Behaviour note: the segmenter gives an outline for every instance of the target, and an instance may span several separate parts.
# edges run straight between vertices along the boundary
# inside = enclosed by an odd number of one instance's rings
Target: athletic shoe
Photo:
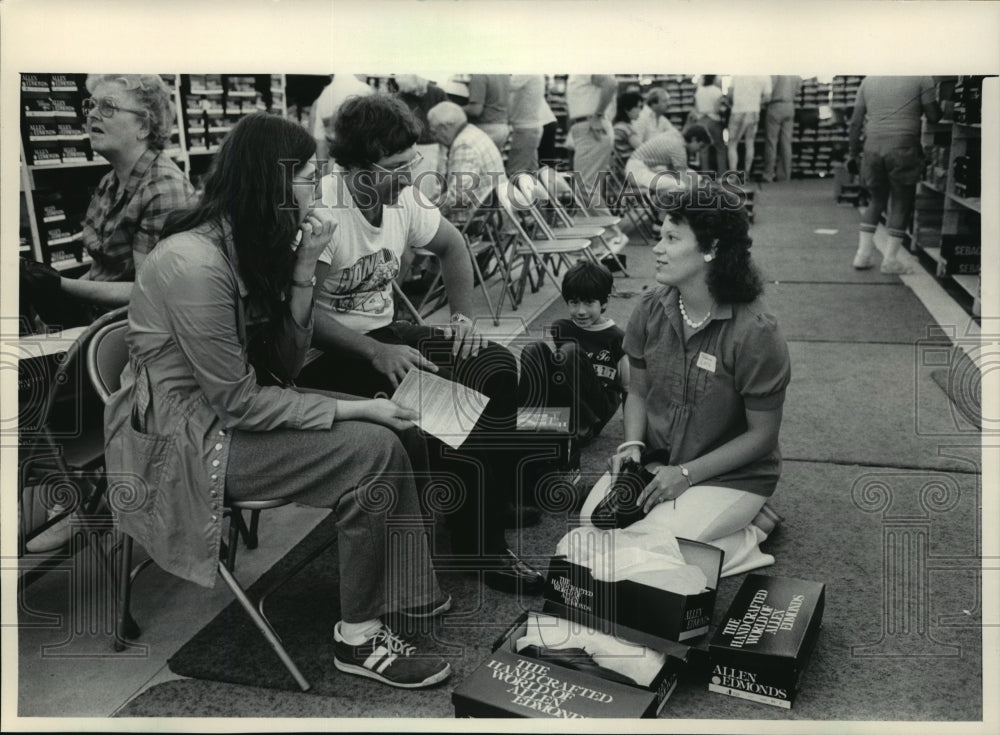
[[[887,259],[882,262],[880,269],[882,274],[897,275],[912,274],[913,272],[912,268],[900,261],[895,259],[891,260]]]
[[[352,645],[341,639],[338,624],[334,633],[334,665],[342,672],[370,678],[395,687],[412,689],[428,687],[447,679],[451,672],[450,664],[436,656],[417,653],[415,646],[407,643],[385,625],[370,638],[360,645]]]
[[[43,553],[58,550],[70,542],[72,513],[67,513],[67,508],[56,506],[47,511],[47,522],[51,521],[59,516],[64,515],[61,519],[57,520],[50,526],[26,542],[25,549],[28,553]]]
[[[870,269],[875,265],[872,253],[864,254],[858,251],[855,256],[853,263],[853,267],[858,270],[865,270]]]
[[[430,618],[448,612],[452,606],[452,597],[448,594],[445,599],[436,601],[420,606],[404,609],[400,611],[401,614],[412,618]]]

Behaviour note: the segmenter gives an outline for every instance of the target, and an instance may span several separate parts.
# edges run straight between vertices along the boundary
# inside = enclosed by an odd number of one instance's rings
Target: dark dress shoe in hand
[[[505,509],[505,528],[524,528],[538,525],[541,519],[541,511],[539,507],[534,505],[524,505],[516,506],[510,502]]]
[[[498,591],[533,595],[541,593],[544,588],[546,581],[545,577],[518,557],[511,550],[505,549],[501,568],[491,568],[484,571],[483,580],[487,586]]]

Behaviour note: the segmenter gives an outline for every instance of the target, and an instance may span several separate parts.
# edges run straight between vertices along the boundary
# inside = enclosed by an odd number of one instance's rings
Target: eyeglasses
[[[139,110],[121,107],[112,97],[104,97],[98,100],[90,96],[82,101],[81,108],[85,116],[89,115],[96,109],[101,118],[108,119],[113,118],[117,111],[130,112],[145,117],[148,113],[144,110]]]
[[[424,159],[421,153],[417,152],[414,157],[393,167],[385,167],[375,163],[371,164],[374,168],[380,171],[391,174],[396,174],[410,172]]]

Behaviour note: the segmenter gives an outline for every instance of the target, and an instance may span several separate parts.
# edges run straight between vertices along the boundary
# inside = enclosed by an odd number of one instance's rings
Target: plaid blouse
[[[504,172],[504,165],[499,151],[491,139],[475,125],[467,124],[456,136],[452,142],[448,155],[445,197],[443,203],[449,218],[453,223],[460,224],[465,222],[475,208],[487,198]]]
[[[148,148],[137,161],[126,181],[122,185],[113,169],[102,178],[88,208],[83,224],[82,234],[84,247],[93,260],[93,264],[86,278],[96,281],[133,281],[135,277],[133,252],[148,253],[158,241],[167,216],[173,210],[185,208],[195,191],[185,175],[166,153]]]

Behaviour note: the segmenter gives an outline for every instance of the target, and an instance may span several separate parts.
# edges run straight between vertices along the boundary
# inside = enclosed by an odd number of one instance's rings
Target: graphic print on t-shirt
[[[337,283],[336,289],[337,295],[330,297],[330,305],[333,310],[340,313],[359,312],[375,315],[382,314],[393,309],[391,283],[399,272],[400,260],[392,251],[384,248],[376,252],[362,256],[349,267],[341,270],[339,274],[328,276],[328,279]]]

